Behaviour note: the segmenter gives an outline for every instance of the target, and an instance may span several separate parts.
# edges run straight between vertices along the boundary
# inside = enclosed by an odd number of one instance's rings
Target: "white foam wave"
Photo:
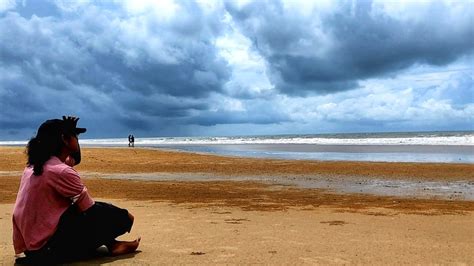
[[[243,137],[231,137],[187,138],[138,138],[135,143],[138,145],[188,145],[192,144],[199,145],[228,144],[309,144],[332,145],[461,145],[474,145],[474,135],[469,136],[430,137],[391,138],[320,138],[314,137],[310,138],[292,137],[281,138]],[[87,145],[128,145],[127,139],[103,139],[89,140],[85,139],[80,142]]]
[[[456,136],[435,136],[413,137],[371,138],[357,138],[303,137],[278,137],[274,136],[268,137],[205,137],[147,138],[136,138],[135,144],[142,146],[173,145],[203,145],[232,144],[308,144],[331,145],[441,145],[474,146],[474,134],[470,135]],[[81,139],[80,142],[83,145],[94,145],[121,146],[129,144],[127,138],[114,138],[112,139]],[[0,141],[0,145],[25,145],[27,141]]]

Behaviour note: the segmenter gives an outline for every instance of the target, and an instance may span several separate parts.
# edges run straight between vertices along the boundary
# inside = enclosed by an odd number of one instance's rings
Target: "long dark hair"
[[[55,134],[57,136],[51,136],[39,138],[40,137],[35,137],[31,138],[27,145],[27,152],[28,160],[27,162],[28,166],[33,166],[33,171],[36,176],[43,174],[43,166],[45,162],[49,160],[51,156],[59,155],[64,144],[62,140],[60,134],[59,136]]]

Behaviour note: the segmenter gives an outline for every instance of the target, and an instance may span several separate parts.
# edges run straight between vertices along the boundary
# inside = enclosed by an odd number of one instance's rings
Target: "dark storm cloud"
[[[198,117],[186,120],[186,124],[192,124],[204,126],[212,126],[220,124],[247,124],[245,123],[254,124],[276,124],[290,121],[289,118],[276,112],[232,112],[228,111],[214,112],[208,111],[203,113]]]
[[[281,1],[256,1],[240,7],[231,1],[227,3],[226,8],[242,31],[253,41],[254,48],[267,60],[273,82],[280,91],[290,94],[303,94],[310,91],[320,93],[331,93],[355,88],[360,80],[392,74],[417,64],[444,65],[472,52],[474,48],[473,10],[467,2],[462,14],[449,14],[451,9],[442,2],[438,1],[427,3],[429,12],[424,15],[421,11],[418,20],[396,18],[380,10],[375,10],[372,1],[344,1],[330,12],[319,14],[315,13],[309,16],[299,16],[285,8]]]
[[[119,100],[126,110],[140,112],[146,115],[167,118],[174,118],[187,116],[191,115],[188,113],[193,110],[207,110],[210,106],[204,102],[197,100],[188,100],[181,98],[171,97],[164,95],[153,96],[155,97],[140,96],[136,96],[132,99],[125,99]]]
[[[80,7],[72,12],[62,10],[48,2],[27,1],[25,5],[18,5],[17,9],[0,14],[0,66],[2,73],[0,80],[0,94],[2,105],[0,120],[3,128],[17,128],[23,123],[23,128],[36,127],[39,119],[45,119],[65,113],[73,113],[92,119],[108,119],[110,126],[114,121],[133,128],[149,129],[156,117],[188,117],[190,110],[206,110],[205,100],[211,92],[220,92],[224,83],[228,80],[229,72],[226,62],[219,58],[213,41],[220,33],[219,14],[204,15],[196,3],[186,1],[180,4],[179,15],[169,19],[160,21],[155,13],[131,15],[111,3],[106,10],[94,5]],[[23,119],[26,115],[33,119]]]
[[[122,123],[128,127],[128,128],[138,130],[144,130],[144,131],[153,129],[152,124],[148,121],[139,117],[120,117],[119,120]]]

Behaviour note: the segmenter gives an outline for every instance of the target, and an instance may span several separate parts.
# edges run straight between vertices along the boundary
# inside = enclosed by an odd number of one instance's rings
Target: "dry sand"
[[[247,181],[147,181],[102,179],[96,176],[137,173],[161,174],[169,173],[190,175],[200,173],[215,174],[221,176],[256,175],[331,175],[349,178],[360,176],[368,178],[384,178],[388,180],[457,181],[473,182],[474,164],[422,164],[292,161],[235,158],[140,149],[83,149],[83,162],[78,169],[93,196],[129,209],[136,216],[136,223],[128,240],[140,234],[143,238],[138,254],[116,258],[101,258],[81,263],[148,264],[181,264],[185,263],[210,264],[247,264],[251,263],[274,264],[326,264],[330,263],[411,264],[474,264],[474,202],[470,201],[388,197],[359,194],[335,193],[318,189],[306,189]],[[13,264],[13,250],[11,244],[11,211],[25,159],[22,148],[1,147],[0,155],[0,264]]]
[[[474,264],[472,249],[474,242],[474,218],[473,214],[428,216],[422,215],[396,214],[386,210],[373,209],[374,214],[369,215],[360,213],[338,212],[330,208],[319,208],[312,210],[303,210],[293,209],[285,211],[264,212],[258,211],[244,211],[238,208],[221,206],[195,208],[186,204],[177,205],[161,202],[115,200],[113,203],[129,209],[136,217],[136,223],[130,235],[126,235],[122,239],[131,239],[139,235],[143,236],[139,253],[117,258],[102,258],[81,263],[86,264],[101,263],[156,265],[183,264],[325,264],[335,263],[378,264]],[[10,216],[12,204],[0,204],[0,233],[2,258],[0,263],[11,265],[13,261],[11,248],[8,244],[11,227]]]

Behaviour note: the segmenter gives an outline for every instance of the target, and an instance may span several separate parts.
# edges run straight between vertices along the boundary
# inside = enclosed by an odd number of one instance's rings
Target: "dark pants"
[[[97,201],[94,205],[84,212],[78,212],[74,205],[67,209],[60,219],[57,230],[47,243],[47,244],[37,251],[25,251],[26,258],[16,262],[30,264],[61,263],[90,257],[95,254],[96,249],[101,246],[113,243],[116,237],[130,231],[133,223],[128,215],[128,211],[107,203]]]

